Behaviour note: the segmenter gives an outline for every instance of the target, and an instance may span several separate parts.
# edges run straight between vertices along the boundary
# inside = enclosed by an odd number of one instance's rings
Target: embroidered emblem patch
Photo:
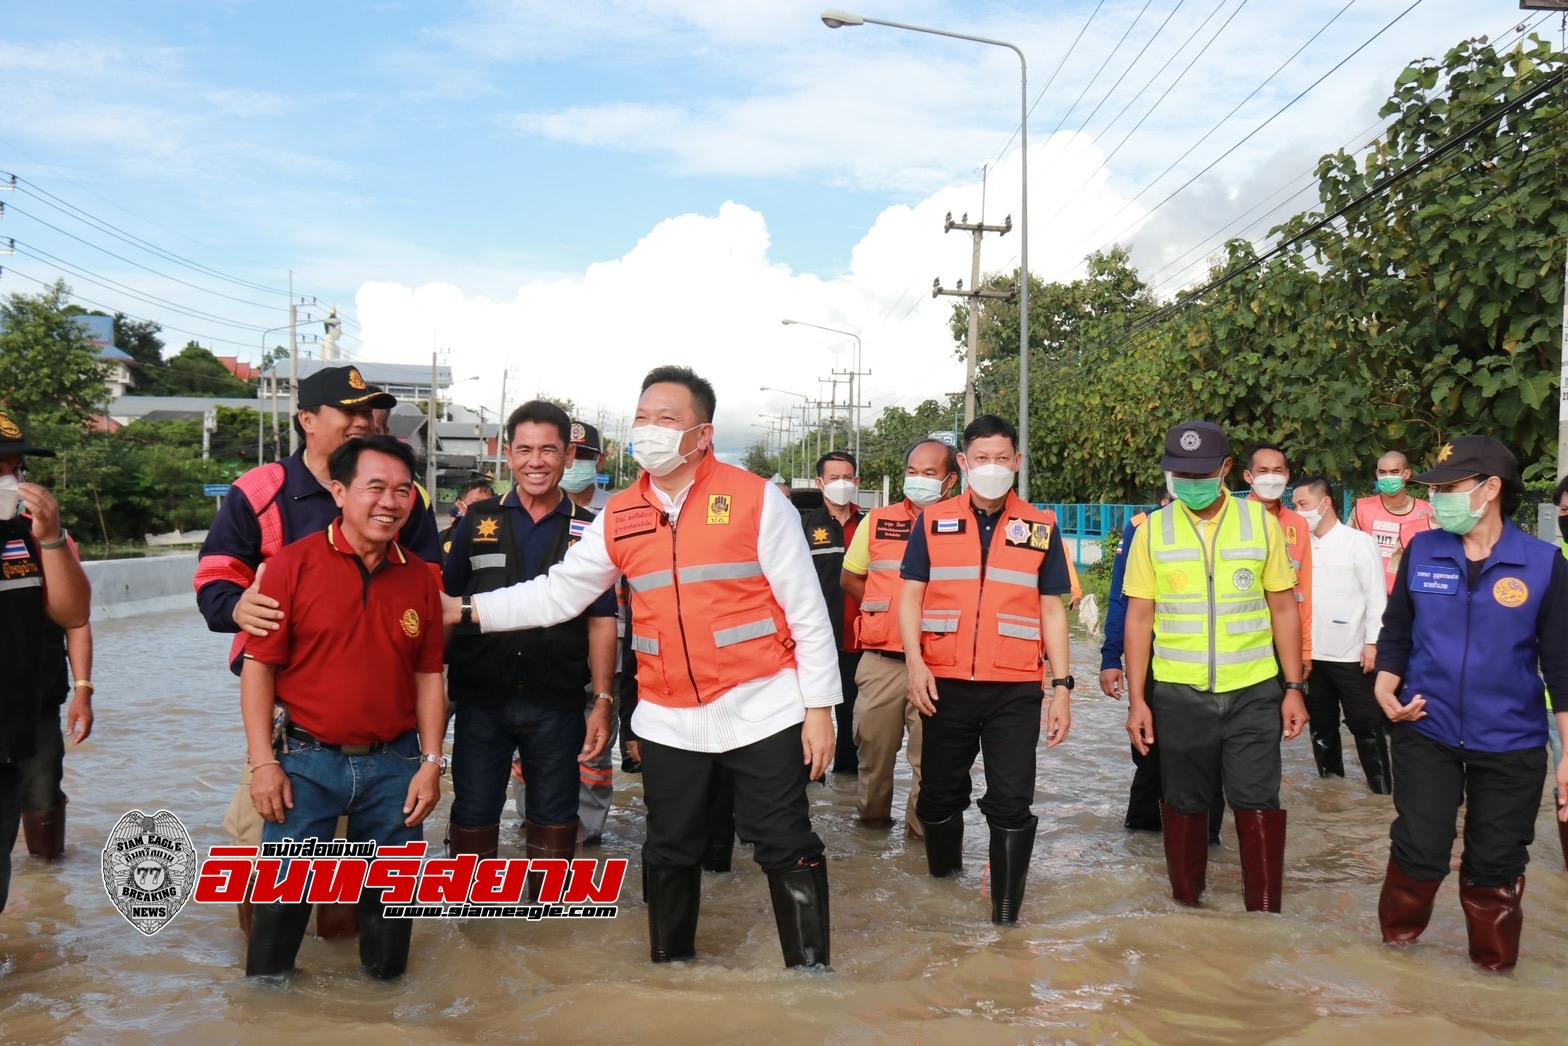
[[[1031,534],[1031,527],[1025,520],[1015,518],[1008,521],[1005,527],[1005,533],[1008,541],[1015,544],[1023,544],[1027,542]]]
[[[707,523],[711,525],[726,525],[730,522],[731,510],[731,496],[722,494],[713,494],[708,496]]]
[[[1499,579],[1494,585],[1492,591],[1493,597],[1500,605],[1511,608],[1521,606],[1529,599],[1529,590],[1521,579],[1510,577]]]
[[[1179,593],[1185,591],[1189,585],[1189,580],[1188,576],[1184,571],[1178,570],[1171,570],[1167,576],[1167,582],[1172,591]]]
[[[499,521],[494,518],[487,518],[479,521],[477,525],[474,540],[478,542],[499,542],[498,532],[499,528]]]
[[[1179,436],[1179,444],[1182,449],[1189,452],[1196,451],[1201,446],[1202,440],[1201,435],[1197,432],[1193,430],[1186,430]]]
[[[350,368],[347,378],[348,383],[350,387],[356,390],[364,390],[366,385],[359,371],[355,368]]]
[[[1233,586],[1239,591],[1249,591],[1255,583],[1255,576],[1252,570],[1248,568],[1239,568],[1233,574],[1232,578]]]
[[[1046,523],[1033,524],[1029,542],[1029,546],[1033,549],[1044,551],[1048,550],[1050,545],[1051,525]]]
[[[828,530],[824,527],[818,527],[813,530],[811,540],[814,545],[825,545],[830,543],[831,538]]]
[[[405,610],[401,617],[400,624],[403,630],[408,636],[417,638],[421,630],[421,623],[419,615],[413,608]]]
[[[964,532],[964,521],[960,519],[935,519],[932,524],[932,534],[955,534]]]

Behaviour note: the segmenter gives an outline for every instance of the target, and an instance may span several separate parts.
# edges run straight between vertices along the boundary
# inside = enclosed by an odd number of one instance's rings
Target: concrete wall
[[[198,556],[193,553],[135,559],[92,561],[82,564],[92,586],[92,619],[118,618],[179,609],[196,610],[193,582]]]

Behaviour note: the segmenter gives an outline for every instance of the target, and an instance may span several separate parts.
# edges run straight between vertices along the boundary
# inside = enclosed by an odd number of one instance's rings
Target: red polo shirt
[[[384,561],[371,573],[345,539],[340,518],[323,531],[290,544],[266,564],[259,591],[277,600],[284,615],[277,632],[247,641],[246,657],[278,667],[275,691],[296,725],[325,743],[361,744],[392,740],[415,728],[416,673],[441,673],[443,646],[441,604],[436,578],[423,562],[393,542]]]

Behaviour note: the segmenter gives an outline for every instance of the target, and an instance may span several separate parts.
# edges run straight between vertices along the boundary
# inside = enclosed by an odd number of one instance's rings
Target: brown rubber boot
[[[496,858],[498,854],[498,846],[500,823],[483,827],[467,827],[454,824],[449,824],[447,841],[447,857],[453,857],[465,854],[474,854],[481,860]]]
[[[1385,943],[1397,945],[1407,944],[1416,940],[1428,925],[1433,913],[1436,895],[1443,879],[1419,880],[1411,878],[1390,855],[1378,907],[1378,914],[1382,936]]]
[[[1504,971],[1512,969],[1517,962],[1522,926],[1522,895],[1526,879],[1522,874],[1515,883],[1484,887],[1462,882],[1460,889],[1460,898],[1467,925],[1470,958],[1476,963],[1489,970]]]
[[[1243,876],[1245,910],[1277,913],[1281,911],[1283,870],[1286,830],[1286,812],[1282,810],[1236,810],[1235,815]]]
[[[37,813],[24,812],[21,816],[23,832],[29,854],[47,861],[53,861],[60,857],[63,848],[64,810],[61,806]]]
[[[1557,826],[1559,836],[1565,864],[1565,869],[1568,869],[1568,822],[1558,821]]]
[[[339,939],[356,939],[359,935],[359,919],[356,905],[349,903],[325,903],[316,905],[316,934],[318,938],[326,940]]]
[[[525,820],[525,848],[527,857],[531,861],[538,859],[557,859],[569,861],[577,855],[580,819],[574,818],[569,822],[559,825],[543,825]],[[545,878],[544,873],[530,872],[527,877],[527,896],[530,901],[537,902]]]
[[[1173,897],[1178,903],[1191,907],[1199,907],[1202,894],[1206,888],[1206,870],[1208,855],[1208,810],[1198,814],[1181,814],[1162,801],[1160,805],[1162,821],[1162,833],[1168,873]]]

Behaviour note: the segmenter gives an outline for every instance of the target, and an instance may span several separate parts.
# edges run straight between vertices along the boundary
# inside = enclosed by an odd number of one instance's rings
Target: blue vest
[[[1549,735],[1543,714],[1544,688],[1538,666],[1538,622],[1558,550],[1507,522],[1473,589],[1468,584],[1468,566],[1460,537],[1439,530],[1417,534],[1406,551],[1408,589],[1413,601],[1412,650],[1404,680],[1402,701],[1419,694],[1426,698],[1426,717],[1409,725],[1437,742],[1480,752],[1512,752],[1545,746]]]

